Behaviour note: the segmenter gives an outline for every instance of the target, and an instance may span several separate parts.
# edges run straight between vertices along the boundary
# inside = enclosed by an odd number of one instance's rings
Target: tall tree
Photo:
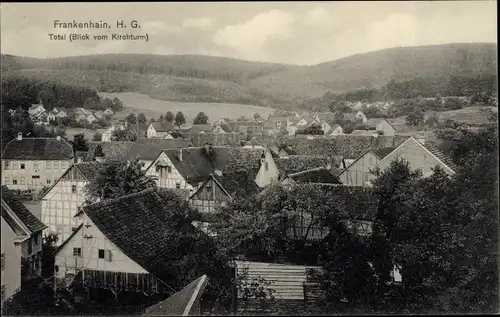
[[[142,112],[138,114],[137,119],[138,122],[143,124],[147,122],[147,119],[144,113],[142,113]]]
[[[175,116],[175,124],[178,126],[180,126],[186,123],[186,120],[182,112],[180,111],[179,110]]]
[[[198,125],[203,124],[207,124],[208,120],[208,116],[203,112],[199,112],[195,118],[194,117],[193,124]]]
[[[119,98],[118,97],[114,97],[116,98],[113,98],[113,110],[115,111],[119,111],[123,109],[123,104]]]
[[[134,113],[130,113],[126,118],[127,122],[131,124],[136,124],[137,122],[137,118],[135,114]]]
[[[78,151],[88,151],[88,143],[86,139],[85,140],[85,135],[82,133],[78,133],[80,134],[75,134],[73,137],[73,148],[75,152]]]
[[[168,123],[173,123],[174,119],[174,115],[171,111],[167,111],[166,115],[165,116],[165,121]]]
[[[119,197],[144,190],[149,188],[156,187],[156,179],[152,176],[146,175],[146,172],[143,168],[145,164],[137,160],[128,163],[124,162],[116,162],[105,164],[99,171],[98,175],[86,185],[86,190],[91,201],[110,199]]]

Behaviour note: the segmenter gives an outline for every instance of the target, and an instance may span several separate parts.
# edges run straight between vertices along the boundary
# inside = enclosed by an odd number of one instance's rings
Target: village
[[[166,289],[155,268],[149,267],[147,257],[155,256],[157,239],[147,240],[164,230],[157,214],[166,202],[161,190],[171,191],[180,201],[201,214],[201,219],[192,221],[192,225],[211,237],[218,235],[209,217],[235,200],[238,194],[261,196],[277,185],[286,188],[309,185],[342,190],[345,201],[368,195],[376,176],[374,170],[384,171],[403,158],[412,170],[419,170],[425,178],[431,176],[437,166],[449,176],[457,172],[458,166],[428,139],[428,132],[391,119],[366,117],[361,110],[343,114],[342,121],[349,120],[365,130],[357,129],[346,135],[335,113],[295,113],[272,115],[266,120],[260,117],[231,119],[221,118],[212,123],[178,125],[174,122],[152,122],[141,127],[126,120],[114,123],[103,133],[101,141],[88,141],[87,151],[76,150],[66,138],[31,138],[20,133],[6,145],[2,155],[2,207],[7,212],[4,220],[13,228],[11,239],[20,246],[9,252],[20,252],[23,261],[12,265],[9,259],[16,256],[7,252],[2,254],[2,263],[7,260],[9,281],[2,293],[7,297],[19,289],[22,280],[42,276],[42,235],[56,235],[53,273],[42,282],[50,286],[56,295],[54,300],[70,307],[85,300],[84,286],[111,291],[117,299],[121,291],[144,292],[162,295]],[[310,280],[308,270],[319,267],[293,264],[289,261],[261,262],[240,260],[233,263],[240,275],[243,270],[252,276],[266,276],[272,281],[273,299],[286,303],[307,302],[319,284]],[[90,195],[87,186],[103,172],[106,165],[120,164],[138,164],[142,173],[154,180],[154,187],[112,199],[107,203]],[[360,236],[370,236],[373,230],[374,213],[354,209],[341,220]],[[311,215],[301,214],[298,238],[312,241],[324,239],[329,231],[311,221]],[[42,105],[33,105],[28,111],[33,121],[50,119],[65,114],[53,109],[48,115]],[[395,288],[402,283],[399,266],[395,263],[390,275]],[[120,131],[130,130],[136,133],[135,141],[116,141]],[[37,209],[37,217],[18,201],[26,196],[33,211]],[[82,119],[87,110],[77,107],[76,111]],[[141,231],[134,230],[141,222]]]

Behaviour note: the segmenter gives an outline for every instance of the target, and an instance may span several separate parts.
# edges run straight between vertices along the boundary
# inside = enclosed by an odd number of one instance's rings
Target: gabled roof
[[[400,120],[391,119],[387,119],[387,122],[394,128],[395,132],[400,133],[404,133],[413,132],[414,130],[413,128],[409,126],[404,122],[403,122]]]
[[[74,156],[72,145],[62,138],[59,140],[56,138],[24,138],[23,136],[22,140],[15,139],[11,141],[6,145],[2,155],[2,159],[40,160],[68,160],[73,158]]]
[[[393,147],[389,147],[385,148],[381,148],[371,149],[369,150],[374,153],[379,159],[383,159],[384,158],[393,151],[394,151],[395,148]]]
[[[1,187],[1,199],[13,212],[18,219],[30,230],[32,234],[40,231],[48,227],[45,225],[26,208],[12,193],[7,186],[3,185]]]
[[[289,174],[288,177],[297,183],[313,183],[336,184],[340,184],[339,180],[332,174],[330,170],[324,167],[319,168],[311,169],[303,171],[297,173]]]
[[[57,254],[72,238],[80,231],[83,226],[83,223],[82,223],[77,227],[75,228],[65,241],[62,241],[61,246],[60,244],[54,252],[54,254]]]
[[[104,155],[105,160],[110,161],[121,161],[125,159],[127,154],[129,153],[133,146],[135,142],[127,141],[112,141],[108,142],[94,141],[89,142],[89,146],[87,154],[85,158],[86,161],[94,160],[97,154],[101,153],[95,153],[101,151]]]
[[[245,169],[240,170],[232,171],[224,173],[220,176],[212,175],[215,180],[220,184],[224,190],[232,196],[234,196],[237,191],[243,191],[250,196],[250,195],[255,193],[261,190],[255,182],[255,177],[250,172]]]
[[[154,160],[158,156],[161,151],[165,149],[186,148],[192,145],[191,140],[187,139],[165,139],[143,138],[138,138],[133,144],[129,152],[125,156],[126,159],[131,160],[138,158],[144,160]]]
[[[165,281],[174,281],[179,278],[175,275],[181,273],[177,269],[174,262],[179,260],[171,256],[172,250],[189,253],[197,251],[189,249],[194,241],[205,235],[192,226],[189,219],[182,217],[172,218],[176,215],[181,215],[188,210],[188,203],[179,199],[176,193],[166,190],[152,188],[140,192],[88,205],[82,207],[81,212],[86,214],[99,230],[120,250],[131,259],[150,273]],[[179,234],[179,230],[192,233],[192,239],[185,241],[186,245],[180,247],[175,238]],[[171,219],[178,219],[178,223],[173,224]],[[176,287],[175,283],[170,286]],[[193,269],[200,269],[198,266]]]
[[[183,176],[186,181],[192,185],[195,185],[202,181],[206,180],[214,170],[212,160],[206,152],[204,148],[188,148],[182,149],[169,149],[163,151],[168,157],[179,173]],[[181,159],[180,151],[182,151],[182,157]]]
[[[261,146],[261,145],[254,136],[252,139],[245,143],[245,146]]]
[[[211,124],[205,124],[201,125],[201,124],[199,125],[194,125],[189,129],[189,133],[193,134],[197,134],[203,132],[210,132],[214,129],[213,128]]]
[[[291,155],[286,158],[280,158],[275,160],[279,170],[281,176],[285,176],[296,173],[316,168],[325,167],[329,165],[334,166],[339,166],[341,158],[339,157],[333,157],[306,155]]]
[[[447,156],[440,150],[434,145],[429,143],[424,144],[426,145],[422,145],[429,151],[442,162],[455,172],[458,170],[458,166],[453,162],[451,158]]]
[[[365,124],[366,125],[372,128],[376,128],[378,124],[379,124],[383,121],[387,119],[383,118],[369,118]]]
[[[196,311],[200,308],[199,302],[202,296],[208,281],[207,275],[203,275],[186,286],[181,290],[177,292],[165,300],[155,304],[147,308],[143,316],[178,316],[199,315],[200,311]]]
[[[92,179],[96,176],[97,176],[102,166],[102,164],[98,162],[94,161],[91,161],[87,162],[83,162],[74,164],[74,165],[81,173],[86,179],[90,181]]]

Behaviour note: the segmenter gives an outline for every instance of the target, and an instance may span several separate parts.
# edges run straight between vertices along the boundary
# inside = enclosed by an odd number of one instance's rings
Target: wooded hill
[[[114,54],[70,57],[47,59],[38,59],[6,55],[1,55],[2,77],[23,77],[64,84],[89,87],[98,91],[112,92],[131,91],[150,94],[154,98],[176,101],[224,102],[252,104],[282,108],[293,108],[306,104],[310,100],[321,97],[326,93],[341,93],[354,90],[380,88],[388,83],[412,81],[425,82],[449,82],[451,78],[471,78],[495,76],[497,72],[495,44],[483,43],[471,43],[385,49],[380,51],[356,55],[329,62],[311,66],[300,66],[246,61],[229,58],[195,55],[178,55],[164,56],[141,54]]]

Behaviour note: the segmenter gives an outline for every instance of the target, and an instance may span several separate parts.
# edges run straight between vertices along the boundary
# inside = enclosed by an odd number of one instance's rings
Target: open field
[[[439,112],[437,114],[439,120],[444,121],[448,119],[462,123],[473,125],[479,125],[488,123],[488,117],[491,111],[498,112],[498,109],[494,107],[469,107],[461,109],[449,111]]]
[[[113,118],[120,119],[125,118],[128,114],[133,113],[137,114],[143,112],[147,118],[158,118],[163,115],[168,111],[175,113],[182,110],[187,122],[192,121],[201,110],[207,114],[211,122],[215,121],[223,117],[237,118],[241,116],[252,117],[254,113],[259,113],[263,118],[267,118],[275,109],[250,105],[219,103],[195,102],[184,102],[168,101],[151,98],[149,95],[131,92],[124,92],[120,93],[99,93],[100,98],[107,97],[112,98],[117,97],[123,102],[124,110],[117,113]]]

